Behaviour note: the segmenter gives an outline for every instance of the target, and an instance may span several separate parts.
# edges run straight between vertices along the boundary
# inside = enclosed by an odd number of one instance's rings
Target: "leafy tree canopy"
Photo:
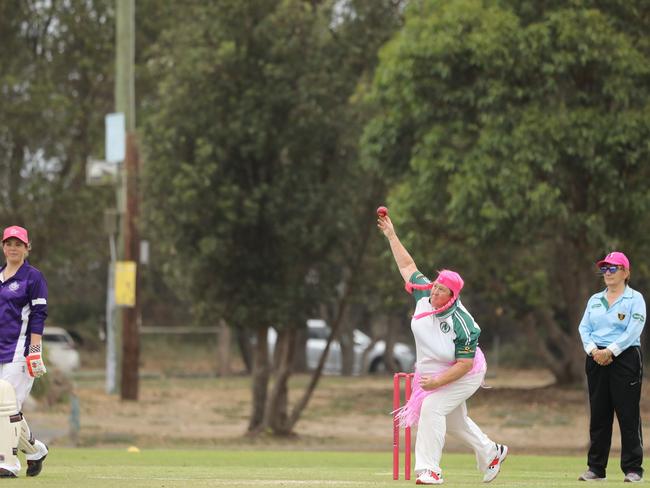
[[[384,48],[369,100],[378,114],[366,127],[362,146],[367,164],[402,179],[391,195],[410,246],[431,267],[457,266],[476,279],[468,289],[499,301],[514,318],[535,317],[536,334],[556,351],[547,358],[571,358],[575,350],[558,346],[561,337],[574,347],[577,340],[576,330],[587,296],[596,290],[593,262],[615,246],[631,253],[632,262],[641,262],[648,240],[637,230],[647,219],[650,197],[647,190],[650,124],[648,114],[650,59],[643,33],[643,17],[631,15],[643,2],[628,2],[620,13],[607,2],[545,2],[545,8],[532,7],[535,2],[429,1],[413,2],[408,9],[404,29]],[[550,334],[551,323],[562,329]],[[542,320],[542,310],[551,314]]]
[[[107,239],[103,231],[103,211],[114,194],[111,188],[86,187],[85,170],[87,157],[101,158],[103,151],[103,116],[112,110],[112,80],[114,31],[110,1],[43,2],[11,0],[0,4],[0,77],[0,173],[3,183],[0,187],[0,219],[4,224],[17,223],[27,226],[34,244],[31,261],[44,271],[49,283],[53,319],[66,325],[101,313],[105,302],[105,267],[108,251]]]
[[[181,13],[193,22],[179,22],[156,44],[152,69],[158,80],[158,99],[146,121],[148,225],[167,260],[167,272],[173,287],[192,297],[201,314],[210,311],[225,315],[231,322],[261,325],[296,323],[303,324],[325,291],[331,295],[342,276],[336,253],[354,232],[354,206],[366,191],[357,165],[352,164],[358,124],[348,106],[361,73],[370,66],[375,51],[363,52],[362,40],[374,46],[386,34],[363,26],[370,19],[382,19],[364,2],[354,2],[356,9],[333,11],[335,2],[277,1],[224,1],[192,5]],[[389,11],[390,2],[375,3],[381,12]],[[394,23],[394,17],[385,16],[384,24]]]

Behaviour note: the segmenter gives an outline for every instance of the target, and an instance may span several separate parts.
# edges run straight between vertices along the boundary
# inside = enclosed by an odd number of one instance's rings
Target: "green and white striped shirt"
[[[461,358],[474,358],[481,330],[459,299],[448,309],[437,315],[431,315],[418,319],[412,319],[411,326],[416,343],[417,369],[420,373],[439,373],[448,368],[450,364]],[[415,315],[434,310],[429,300],[430,290],[414,290],[413,295],[416,302]],[[417,271],[411,277],[410,282],[417,284],[431,283],[429,279]]]

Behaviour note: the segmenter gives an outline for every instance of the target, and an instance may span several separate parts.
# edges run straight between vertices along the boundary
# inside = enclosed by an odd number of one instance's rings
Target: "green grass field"
[[[238,450],[223,451],[209,450],[145,450],[132,454],[124,450],[54,448],[46,461],[43,472],[36,478],[21,478],[7,482],[14,484],[28,484],[32,486],[77,488],[130,487],[297,487],[301,486],[349,488],[394,487],[414,485],[414,481],[392,481],[392,457],[390,453],[298,451]],[[577,477],[584,469],[585,457],[520,456],[513,454],[507,459],[501,474],[490,486],[495,487],[556,487],[569,486],[584,487],[584,483],[578,482]],[[443,458],[445,487],[481,487],[482,475],[475,470],[473,456],[468,454],[445,454]],[[609,483],[623,483],[623,477],[618,468],[618,459],[611,458]]]

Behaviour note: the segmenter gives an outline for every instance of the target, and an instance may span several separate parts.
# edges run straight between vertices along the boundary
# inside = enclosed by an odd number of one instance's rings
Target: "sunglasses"
[[[620,268],[620,267],[615,265],[611,265],[609,266],[600,266],[599,269],[602,274],[606,274],[608,271],[611,275],[612,274],[616,273]]]

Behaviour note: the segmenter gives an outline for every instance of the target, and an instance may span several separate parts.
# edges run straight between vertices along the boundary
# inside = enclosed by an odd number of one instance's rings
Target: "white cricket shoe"
[[[506,445],[496,444],[497,452],[495,457],[490,464],[486,470],[483,480],[484,483],[488,483],[492,481],[496,478],[500,471],[501,466],[508,454],[508,448]]]
[[[624,482],[632,482],[634,483],[643,482],[643,476],[635,472],[630,472],[625,475]]]
[[[418,476],[416,480],[416,484],[425,485],[430,485],[441,484],[445,481],[442,478],[441,473],[437,473],[431,470],[423,470]]]

